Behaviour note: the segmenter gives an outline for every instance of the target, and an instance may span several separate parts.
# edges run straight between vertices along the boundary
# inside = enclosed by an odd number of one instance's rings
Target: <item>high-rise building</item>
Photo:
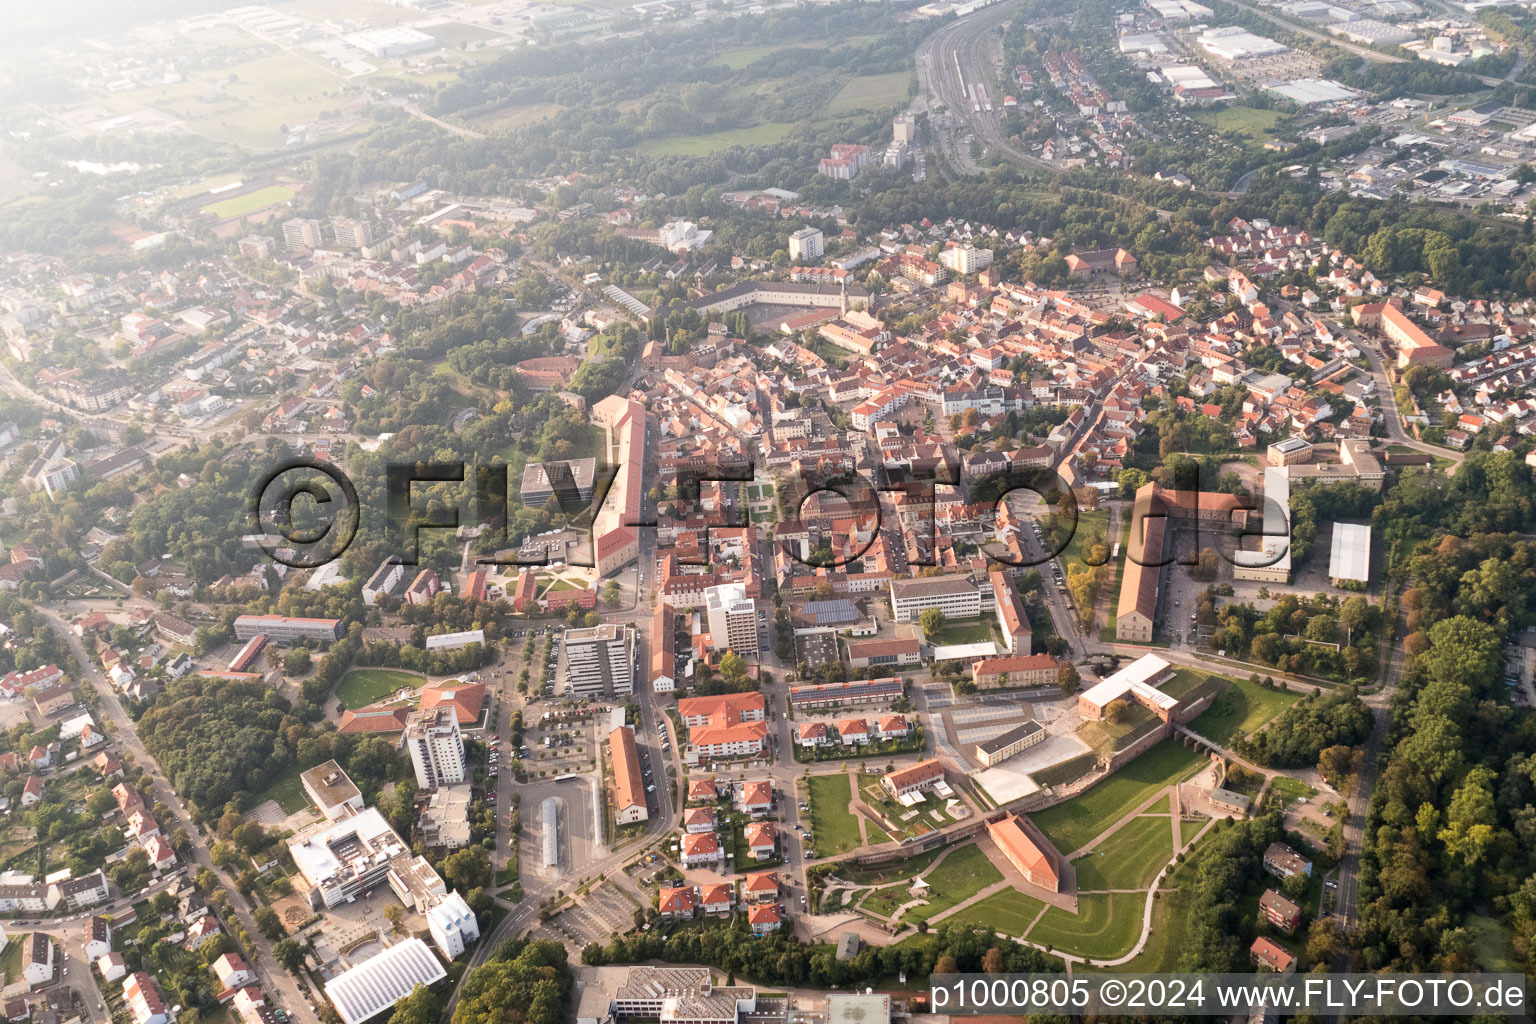
[[[730,649],[743,656],[755,656],[758,652],[758,628],[755,601],[745,596],[745,586],[739,582],[708,587],[705,591],[705,602],[713,649],[718,650]]]
[[[901,143],[910,147],[915,141],[916,124],[914,115],[910,112],[903,112],[893,120],[893,137],[895,142]]]
[[[789,235],[788,252],[791,260],[799,261],[820,259],[824,252],[824,236],[822,230],[812,227],[805,227]]]
[[[413,712],[408,718],[404,732],[404,741],[410,753],[419,788],[431,791],[440,785],[450,785],[466,781],[466,768],[463,742],[456,716],[452,709],[445,706]]]
[[[337,217],[332,219],[331,224],[336,243],[339,247],[360,249],[372,244],[374,238],[372,224],[366,220]]]
[[[273,240],[269,237],[253,234],[240,239],[238,243],[239,254],[244,258],[257,261],[270,258],[273,251]]]
[[[288,249],[312,249],[320,247],[323,243],[321,222],[315,219],[293,218],[284,222],[282,227],[284,243]]]
[[[962,244],[945,249],[940,254],[940,262],[954,273],[964,275],[976,273],[983,269],[991,263],[993,256],[992,250],[975,247],[969,244]]]
[[[574,698],[605,696],[616,697],[634,693],[635,659],[635,632],[626,624],[606,623],[594,627],[568,630],[565,635],[566,663],[566,681]]]

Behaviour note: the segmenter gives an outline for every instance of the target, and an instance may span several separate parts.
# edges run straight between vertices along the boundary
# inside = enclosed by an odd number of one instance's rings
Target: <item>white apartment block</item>
[[[715,650],[730,649],[745,657],[758,655],[758,628],[755,601],[745,597],[745,586],[739,582],[709,587],[705,592],[705,603],[712,645]]]
[[[466,781],[467,775],[464,747],[456,715],[451,707],[443,707],[413,712],[407,720],[404,732],[404,741],[409,750],[419,788],[429,790]]]
[[[824,253],[824,236],[822,230],[812,227],[805,227],[791,234],[788,239],[788,250],[791,261],[804,261],[820,259]]]
[[[953,273],[960,275],[967,275],[979,272],[990,264],[993,258],[992,250],[976,247],[966,243],[944,249],[940,254],[939,259],[942,264]]]
[[[915,579],[891,579],[890,586],[894,619],[898,622],[910,622],[918,620],[922,612],[929,608],[939,608],[947,619],[975,618],[981,614],[982,604],[980,590],[967,576],[955,574]]]

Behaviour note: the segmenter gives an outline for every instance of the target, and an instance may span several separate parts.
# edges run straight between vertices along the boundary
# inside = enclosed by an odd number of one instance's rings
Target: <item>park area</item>
[[[839,772],[832,774],[813,776],[808,779],[811,809],[811,822],[815,848],[820,856],[831,856],[857,849],[861,843],[857,819],[850,810],[852,799],[851,785],[847,773]]]
[[[1245,680],[1232,680],[1227,688],[1217,696],[1211,706],[1191,723],[1190,728],[1204,737],[1224,746],[1237,737],[1246,735],[1261,727],[1300,698],[1300,694],[1276,688],[1271,688]]]
[[[1204,761],[1203,754],[1172,741],[1165,740],[1078,796],[1030,816],[1063,855],[1069,855],[1087,845],[1109,825],[1124,817],[1162,788],[1193,776]]]
[[[360,708],[386,697],[402,689],[418,689],[426,683],[426,678],[413,673],[390,669],[354,669],[346,674],[336,688],[335,699],[348,709]]]

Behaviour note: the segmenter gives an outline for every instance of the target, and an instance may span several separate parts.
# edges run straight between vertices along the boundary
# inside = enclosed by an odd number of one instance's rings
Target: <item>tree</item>
[[[944,612],[938,608],[927,608],[922,611],[919,618],[919,623],[925,638],[931,641],[943,630],[946,619]]]
[[[1069,661],[1063,661],[1058,670],[1058,685],[1064,694],[1070,695],[1077,692],[1081,679],[1080,674],[1076,666]]]
[[[744,658],[733,650],[729,650],[722,657],[720,663],[720,676],[725,683],[732,687],[737,687],[743,684],[747,677],[747,666]]]
[[[1128,701],[1124,699],[1119,699],[1110,702],[1104,709],[1104,718],[1113,724],[1124,724],[1130,718],[1130,706]]]
[[[290,937],[277,941],[273,948],[273,955],[281,965],[291,973],[298,974],[302,968],[305,960],[305,947]]]
[[[460,850],[451,855],[444,861],[442,874],[452,888],[465,892],[488,885],[491,881],[491,865],[485,849],[478,846],[471,846]]]
[[[611,579],[604,585],[603,596],[603,600],[605,604],[611,607],[617,606],[620,602],[621,590],[619,583],[616,579]]]
[[[389,1024],[437,1024],[442,1012],[442,1002],[425,985],[417,983],[409,995],[396,1004],[394,1011],[389,1020]]]
[[[390,903],[385,907],[384,915],[394,932],[399,933],[401,929],[401,925],[404,919],[404,909],[400,904],[394,903]]]
[[[1447,812],[1446,826],[1438,832],[1438,838],[1446,844],[1447,853],[1469,869],[1481,863],[1494,837],[1496,820],[1491,787],[1495,777],[1493,772],[1486,767],[1478,766],[1469,771],[1463,784],[1454,794]]]
[[[286,932],[277,915],[270,907],[264,906],[257,908],[253,913],[253,919],[263,935],[272,940],[277,940],[285,936]]]

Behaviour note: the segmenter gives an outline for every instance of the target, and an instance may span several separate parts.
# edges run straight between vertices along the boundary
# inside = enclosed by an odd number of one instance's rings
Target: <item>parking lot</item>
[[[580,948],[590,942],[608,943],[614,935],[624,933],[634,928],[634,912],[640,907],[617,886],[603,882],[574,905],[568,906],[552,919],[539,925],[535,930],[535,936],[570,943]]]

